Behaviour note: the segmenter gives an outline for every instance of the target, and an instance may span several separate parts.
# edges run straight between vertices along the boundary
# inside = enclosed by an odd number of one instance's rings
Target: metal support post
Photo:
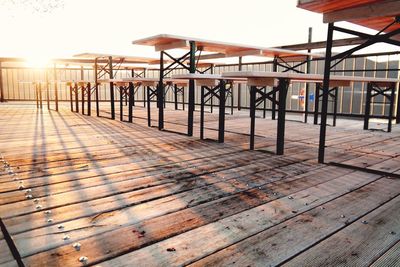
[[[134,86],[132,82],[129,82],[129,104],[128,111],[128,120],[131,124],[133,121],[133,114],[134,98]]]
[[[160,54],[160,74],[159,81],[157,89],[157,104],[159,112],[158,125],[158,129],[161,130],[164,128],[164,110],[163,106],[164,98],[164,84],[163,80],[164,76],[164,62],[163,58],[164,54],[164,51],[161,51]]]
[[[188,105],[189,103],[188,112],[188,125],[187,132],[188,136],[192,136],[193,134],[194,109],[195,103],[195,83],[193,79],[189,79],[189,98]],[[196,45],[194,41],[190,41],[190,53],[189,72],[191,73],[195,73],[196,71],[196,65],[195,67],[196,61],[195,57],[196,49]]]
[[[276,104],[273,100],[271,107],[271,116],[272,120],[275,120],[276,118]],[[273,61],[273,72],[277,72],[278,62],[276,61],[278,61],[277,57],[275,57]],[[276,97],[276,93],[275,90],[272,96],[274,100],[278,99]]]
[[[255,86],[251,86],[250,89],[250,116],[251,120],[250,129],[250,150],[254,150],[255,128],[255,116],[256,102],[255,104],[256,98],[256,88]]]
[[[307,123],[308,121],[308,116],[309,98],[310,84],[308,83],[306,83],[305,93],[304,100],[304,109],[305,107],[304,114],[304,123]],[[307,55],[306,72],[308,74],[310,74],[311,70],[311,57]],[[312,41],[312,27],[309,27],[308,36],[308,43],[311,43]],[[311,53],[311,49],[308,49],[308,53]],[[314,100],[315,102],[315,99]]]
[[[237,106],[239,111],[241,110],[241,91],[242,87],[240,82],[238,85],[238,102]],[[239,57],[238,70],[241,71],[242,71],[242,58],[241,56]]]
[[[324,71],[324,75],[322,101],[321,119],[320,134],[319,140],[318,161],[320,163],[324,163],[325,149],[326,130],[327,116],[327,108],[328,100],[329,86],[330,76],[332,48],[333,32],[334,23],[328,23],[328,30],[326,47],[325,60]]]
[[[201,99],[200,116],[200,139],[204,139],[204,108],[205,102],[204,104],[205,98],[204,100],[205,91],[205,87],[203,86],[201,86]]]
[[[219,89],[219,122],[218,137],[218,141],[219,143],[223,143],[224,141],[225,121],[225,115],[226,95],[226,84],[224,80],[220,80]]]
[[[290,83],[289,80],[285,79],[280,79],[279,84],[279,94],[278,113],[277,134],[277,143],[276,154],[279,155],[283,155],[284,153],[284,146],[285,126],[286,104],[286,100],[288,88]]]
[[[364,130],[368,130],[369,126],[369,122],[371,106],[371,101],[372,87],[372,83],[369,82],[367,85],[367,90],[365,106],[364,124],[363,128]]]
[[[111,110],[111,119],[114,120],[115,118],[115,105],[114,88],[114,83],[112,82],[110,82],[110,92]],[[113,79],[113,61],[111,55],[109,58],[109,75],[110,79]]]

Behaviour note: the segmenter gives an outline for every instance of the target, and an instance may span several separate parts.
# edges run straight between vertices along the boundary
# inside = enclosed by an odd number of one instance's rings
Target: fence
[[[2,80],[5,100],[14,101],[31,101],[35,99],[33,86],[27,83],[22,83],[22,81],[50,80],[70,81],[68,80],[94,80],[94,70],[90,68],[60,68],[44,70],[22,67],[4,66],[2,69]],[[356,55],[348,58],[336,66],[333,71],[337,75],[349,75],[371,77],[376,77],[399,78],[399,53],[389,53],[381,54]],[[364,114],[366,91],[366,84],[359,82],[355,82],[349,87],[343,87],[339,89],[337,108],[338,115],[358,116]],[[304,110],[299,98],[300,90],[305,88],[305,83],[294,83],[290,86],[287,101],[287,111],[300,112]],[[379,117],[388,115],[388,105],[384,104],[386,100],[381,96],[375,98],[371,109],[373,116]],[[246,63],[242,64],[242,70],[267,71],[272,71],[272,62],[262,62],[260,63]],[[231,64],[229,65],[218,65],[214,66],[213,72],[217,74],[228,71],[235,71],[239,70],[239,64]],[[311,69],[310,73],[323,74],[324,60],[315,60],[311,62]],[[249,91],[242,84],[240,105],[243,109],[249,107]],[[67,86],[62,83],[57,84],[59,99],[65,101],[69,100],[69,94]],[[102,100],[109,100],[109,90],[108,85],[101,85],[99,99]],[[310,91],[309,111],[313,111],[315,90],[315,85],[310,83]],[[131,70],[121,69],[114,74],[116,79],[127,77],[131,77]],[[233,89],[233,106],[238,107],[238,84]],[[140,87],[135,98],[138,101],[143,101],[144,97],[143,89]],[[158,70],[147,70],[146,77],[158,77]],[[173,91],[166,92],[166,102],[173,101]],[[54,85],[50,85],[50,99],[54,98]],[[175,69],[172,74],[184,73],[183,69]],[[200,103],[200,96],[196,91],[196,103]],[[227,98],[227,106],[231,106],[232,98]],[[268,100],[265,106],[267,110],[272,106]],[[330,105],[328,112],[332,112],[334,106]],[[300,69],[305,72],[305,64]],[[188,94],[185,94],[185,103],[187,103],[187,98]],[[120,94],[115,94],[117,101]],[[278,67],[278,71],[282,71],[282,68]],[[214,104],[218,104],[216,98]]]

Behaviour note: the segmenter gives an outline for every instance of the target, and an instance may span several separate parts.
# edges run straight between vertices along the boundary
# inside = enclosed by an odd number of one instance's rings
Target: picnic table
[[[227,79],[232,78],[247,78],[247,84],[250,88],[250,113],[251,117],[250,134],[250,149],[254,149],[255,123],[255,112],[258,104],[265,99],[275,102],[278,106],[277,139],[277,144],[276,153],[281,156],[284,152],[285,119],[286,111],[286,98],[289,85],[293,82],[300,82],[315,83],[321,87],[325,76],[317,74],[286,73],[272,72],[246,71],[240,71],[238,72],[230,72],[222,73],[222,77]],[[368,83],[367,94],[372,94],[372,91],[379,92],[383,90],[391,92],[387,95],[390,99],[390,110],[393,111],[394,101],[394,91],[398,82],[397,79],[346,76],[330,75],[330,86],[337,89],[338,86],[348,86],[353,82],[364,82]],[[366,105],[365,114],[364,128],[367,129],[370,115],[370,104],[368,96]],[[262,89],[268,86],[273,88],[271,92],[265,93]],[[274,92],[279,94],[278,100],[271,96]],[[391,131],[391,119],[389,119],[388,130]],[[318,109],[316,109],[316,116],[318,113]],[[316,103],[318,102],[316,98]]]
[[[161,34],[133,41],[132,44],[141,45],[154,46],[156,52],[160,52],[160,60],[159,91],[157,99],[159,102],[158,106],[159,110],[159,115],[158,126],[159,130],[164,129],[164,106],[162,106],[164,94],[163,79],[167,77],[177,66],[184,68],[187,72],[192,74],[197,73],[205,73],[197,67],[201,60],[230,57],[253,56],[259,56],[270,57],[289,60],[294,57],[297,61],[301,57],[305,59],[311,56],[316,56],[320,57],[322,55],[276,48],[271,48],[239,44],[188,37],[165,34]],[[193,136],[193,115],[195,108],[195,85],[193,79],[189,79],[188,115],[187,132],[189,136]],[[174,56],[166,51],[173,49],[187,50],[180,56]],[[167,65],[164,65],[164,56],[173,62]]]

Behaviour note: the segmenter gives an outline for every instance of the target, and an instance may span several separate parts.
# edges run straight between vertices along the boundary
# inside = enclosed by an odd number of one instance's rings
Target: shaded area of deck
[[[4,159],[0,166],[0,216],[26,266],[79,266],[98,263],[102,266],[177,266],[182,265],[205,266],[265,266],[274,265],[297,266],[334,266],[338,265],[359,266],[397,266],[400,258],[400,128],[396,125],[391,133],[376,131],[362,131],[362,121],[338,120],[338,127],[328,127],[326,162],[340,163],[343,167],[332,164],[317,164],[319,126],[293,121],[299,117],[289,117],[286,127],[285,156],[274,156],[276,137],[276,121],[257,118],[255,151],[248,151],[249,116],[246,110],[227,116],[225,144],[216,143],[218,114],[206,114],[206,140],[202,141],[198,138],[198,112],[195,112],[195,137],[178,135],[173,132],[186,133],[186,112],[167,109],[165,116],[165,132],[147,127],[145,108],[135,107],[133,124],[71,113],[65,105],[57,112],[44,110],[39,112],[33,104],[0,104],[0,152]],[[2,233],[0,233],[0,266],[13,266],[17,264]],[[386,125],[371,124],[372,127],[385,129]]]

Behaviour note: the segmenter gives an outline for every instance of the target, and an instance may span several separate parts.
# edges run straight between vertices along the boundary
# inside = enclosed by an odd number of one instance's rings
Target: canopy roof
[[[400,0],[345,0],[347,1],[339,0],[298,0],[297,7],[311,11],[323,14],[323,21],[326,23],[342,21],[347,21],[353,23],[379,31],[394,21],[396,17],[400,15]],[[391,31],[400,28],[400,23],[396,23],[384,31]]]

